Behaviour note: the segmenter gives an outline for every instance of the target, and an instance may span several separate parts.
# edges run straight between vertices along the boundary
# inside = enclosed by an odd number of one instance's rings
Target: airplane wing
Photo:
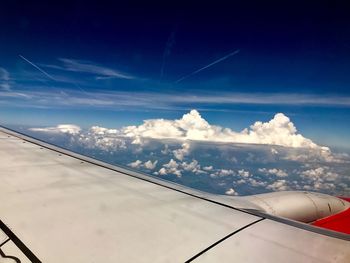
[[[323,230],[301,223],[258,212],[254,204],[242,201],[239,205],[236,201],[208,194],[83,156],[0,127],[0,262],[207,262],[350,262],[350,248],[349,235]]]

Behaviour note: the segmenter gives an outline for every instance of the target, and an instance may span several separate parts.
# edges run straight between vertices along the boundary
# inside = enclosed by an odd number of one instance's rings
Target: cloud
[[[155,169],[158,162],[157,160],[153,162],[150,160],[149,160],[142,165],[147,169],[151,170]]]
[[[96,126],[92,126],[89,130],[85,131],[81,130],[80,126],[69,124],[60,124],[55,127],[35,128],[30,128],[29,130],[38,132],[55,133],[61,133],[73,135],[72,139],[76,140],[79,144],[87,148],[91,149],[96,148],[107,151],[111,152],[115,151],[119,149],[127,149],[128,144],[130,141],[120,130],[116,129],[109,129],[104,127]]]
[[[224,159],[231,162],[230,167],[243,163],[260,163],[261,167],[270,162],[285,161],[304,164],[321,162],[330,164],[334,163],[343,164],[350,163],[349,155],[333,153],[326,147],[320,146],[298,133],[293,123],[282,113],[276,114],[273,119],[267,122],[256,122],[248,128],[238,132],[222,127],[209,124],[196,110],[192,110],[181,118],[173,120],[159,119],[146,120],[140,126],[128,126],[117,129],[93,126],[88,131],[82,131],[79,126],[68,124],[62,124],[55,127],[33,128],[29,130],[43,132],[71,134],[80,145],[91,149],[96,148],[111,152],[131,148],[134,154],[142,152],[145,145],[150,143],[154,140],[164,144],[164,149],[159,149],[159,153],[163,155],[173,155],[174,160],[179,161],[179,170],[175,173],[179,176],[184,171],[188,171],[184,168],[190,164],[187,159],[195,159],[191,157],[192,151],[196,152],[197,146],[192,149],[192,145],[199,145],[197,141],[219,142],[247,144],[247,150],[241,149],[245,154],[239,155],[235,152],[230,152]],[[289,171],[276,168],[255,168],[250,171],[259,174],[270,175],[274,177],[287,177]],[[209,173],[213,178],[227,176],[225,170],[229,171],[228,167],[219,167],[224,169],[216,170],[207,163],[204,167],[193,171],[193,173]],[[182,145],[178,148],[170,147],[162,139],[173,139],[176,145]],[[242,177],[250,172],[248,171],[238,170],[238,175]],[[259,144],[272,145],[280,144],[269,148],[258,147]],[[162,173],[172,173],[166,166]],[[221,146],[215,146],[212,150],[216,151]],[[154,161],[146,165],[151,168]],[[221,155],[226,151],[216,153]],[[253,146],[250,144],[258,144]]]
[[[169,154],[170,152],[168,144],[165,144],[164,147],[163,151],[162,149],[161,152],[164,156],[165,155]]]
[[[347,176],[340,176],[338,173],[334,172],[332,168],[327,166],[322,166],[324,167],[319,167],[302,171],[299,175],[300,175],[301,179],[305,179],[302,182],[302,189],[307,190],[322,191],[320,190],[332,191],[338,187],[348,189],[348,185],[346,182]]]
[[[287,177],[288,175],[286,171],[281,169],[271,168],[273,169],[259,168],[258,171],[266,175],[274,175],[278,177]]]
[[[127,165],[133,168],[140,168],[140,167],[142,163],[142,161],[138,160],[135,161],[130,163]]]
[[[213,170],[213,166],[206,166],[202,168],[204,169],[202,170],[208,171],[212,171]]]
[[[181,163],[181,168],[182,166],[183,170],[192,172],[193,173],[197,174],[206,173],[205,171],[201,170],[201,167],[197,160],[193,159],[190,163],[184,162]]]
[[[267,186],[266,188],[270,190],[277,191],[284,191],[288,189],[287,181],[285,180],[278,180],[273,183]]]
[[[96,79],[121,78],[119,79],[134,79],[135,77],[117,70],[102,66],[96,64],[90,61],[63,58],[58,59],[63,63],[63,67],[59,66],[50,65],[46,65],[46,67],[49,67],[73,72],[88,73],[96,75]]]
[[[277,155],[278,153],[278,151],[276,149],[272,148],[270,149],[272,150],[270,150],[272,154]]]
[[[158,162],[157,160],[153,162],[150,160],[147,161],[143,163],[141,160],[136,160],[136,161],[129,163],[128,166],[129,166],[136,169],[144,168],[148,170],[152,170],[155,169]]]
[[[241,185],[250,186],[256,188],[266,188],[266,187],[268,184],[269,178],[266,179],[268,180],[262,181],[258,178],[254,178],[254,175],[250,173],[250,172],[243,169],[239,170],[238,169],[237,175],[240,177],[235,178],[234,183],[236,185]]]
[[[93,126],[86,132],[82,132],[78,133],[76,138],[79,143],[85,147],[90,149],[97,148],[102,150],[111,152],[115,151],[119,149],[127,149],[126,139],[120,137],[118,133],[119,131],[115,129],[109,129],[102,127],[97,126]]]
[[[154,172],[155,175],[167,175],[168,172],[167,171],[163,166],[159,171],[160,172]],[[181,176],[181,173],[178,175]]]
[[[243,169],[240,170],[239,169],[237,173],[239,177],[239,178],[236,179],[235,184],[238,185],[244,185],[248,186],[248,185],[255,188],[257,187],[259,188],[263,187],[271,190],[271,188],[267,188],[268,180],[262,181],[258,178],[254,178],[254,175],[250,173],[250,172]]]
[[[108,129],[103,127],[97,126],[93,126],[90,128],[90,132],[91,132],[97,135],[115,134],[119,133],[117,129]]]
[[[238,193],[232,188],[228,189],[225,193],[227,195],[238,195]]]
[[[324,190],[334,190],[336,187],[334,183],[329,183],[315,182],[313,186],[313,190],[317,191]]]
[[[180,165],[174,160],[172,158],[168,163],[163,165],[164,167],[169,169],[176,168]]]
[[[305,163],[306,162],[312,162],[316,163],[319,162],[336,163],[341,164],[350,162],[349,157],[347,154],[343,153],[332,153],[329,149],[322,147],[317,147],[319,148],[303,149],[305,151],[299,151],[301,152],[295,151],[288,151],[284,154],[279,156],[281,159],[286,160],[297,162]]]
[[[348,164],[350,156],[346,154],[326,154],[329,162],[324,158],[314,157],[325,151],[321,148],[294,148],[278,146],[213,143],[176,140],[149,139],[135,136],[127,136],[123,129],[112,129],[98,126],[94,126],[87,130],[72,129],[71,125],[59,125],[55,127],[37,128],[31,130],[52,133],[68,134],[69,136],[46,136],[42,138],[55,138],[58,145],[64,139],[68,148],[79,152],[82,148],[83,154],[91,154],[108,162],[116,163],[138,169],[144,172],[166,177],[168,179],[188,185],[201,188],[205,185],[204,190],[223,194],[231,188],[235,190],[234,195],[238,193],[242,195],[269,191],[294,190],[308,190],[340,195],[349,192]],[[186,119],[185,125],[182,119],[170,121],[172,124],[179,120],[184,134],[190,129],[203,127],[196,122],[191,122],[191,118]],[[292,154],[299,157],[305,155],[306,159],[296,161],[283,158]],[[132,144],[136,137],[142,140],[144,144]],[[236,159],[235,163],[231,161],[233,155]],[[208,129],[213,129],[209,123]],[[93,149],[93,151],[86,151],[86,149]],[[38,134],[39,139],[42,134]]]
[[[55,127],[37,128],[31,128],[28,130],[41,132],[56,133],[62,133],[74,135],[80,133],[81,129],[79,126],[71,124],[60,124]]]
[[[252,186],[255,187],[264,187],[266,186],[267,182],[260,181],[255,179],[251,177],[250,176],[246,182]]]
[[[305,138],[301,134],[297,134],[297,129],[287,116],[282,113],[277,113],[271,121],[263,123],[259,121],[255,122],[250,128],[250,130],[244,130],[243,133],[249,135],[248,141],[250,140],[254,143],[272,144],[291,147],[312,148],[320,148],[309,139]],[[328,148],[324,147],[325,152]]]
[[[338,174],[330,171],[330,168],[325,166],[326,167],[320,167],[313,169],[306,170],[302,172],[301,173],[301,177],[305,179],[308,179],[314,181],[321,181],[325,180],[330,181],[334,181],[338,178]]]
[[[173,149],[173,153],[175,157],[176,158],[181,161],[185,158],[184,157],[188,155],[190,151],[190,144],[186,142],[182,144],[182,148],[174,150]]]
[[[238,175],[243,176],[241,177],[246,177],[246,178],[251,176],[251,174],[249,173],[250,172],[243,169],[242,169],[238,171]]]
[[[182,176],[182,172],[181,169],[177,169],[179,168],[179,165],[175,160],[171,159],[168,163],[164,164],[162,168],[160,169],[158,173],[156,172],[155,174],[163,175],[172,174],[177,175],[175,176],[180,177]]]
[[[181,162],[183,163],[178,162],[173,159],[172,159],[167,163],[162,165],[164,166],[158,171],[153,174],[160,175],[164,175],[173,174],[177,176],[177,177],[181,177],[184,172],[190,172],[194,174],[204,174],[208,173],[202,170],[201,171],[201,166],[198,162],[198,161],[194,159],[190,162]]]
[[[18,98],[27,99],[31,99],[31,96],[24,93],[14,92],[6,91],[8,92],[1,92],[0,94],[0,98]]]
[[[145,120],[143,124],[138,126],[127,126],[122,129],[123,134],[128,137],[137,138],[169,139],[184,140],[194,140],[218,142],[244,143],[255,144],[265,144],[299,148],[305,148],[320,149],[326,152],[330,150],[326,147],[319,146],[310,140],[297,133],[297,130],[289,118],[282,113],[278,113],[268,122],[257,121],[254,124],[240,132],[233,131],[231,129],[209,124],[206,120],[202,118],[198,111],[192,110],[180,119],[175,120],[155,119]],[[184,158],[181,153],[187,150],[184,147],[182,151],[175,152],[180,158]]]
[[[5,69],[0,67],[0,88],[2,88],[4,90],[9,91],[11,89],[10,80],[10,76],[9,72]]]
[[[233,170],[229,169],[220,169],[218,172],[218,174],[220,177],[224,176],[228,176],[236,174],[235,173]]]
[[[210,177],[214,178],[218,178],[230,176],[235,175],[235,172],[233,170],[229,169],[216,169],[216,171],[215,172],[210,174]]]

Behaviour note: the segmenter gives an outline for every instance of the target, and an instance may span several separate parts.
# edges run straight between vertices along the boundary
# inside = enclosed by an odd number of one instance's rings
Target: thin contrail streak
[[[38,70],[45,75],[45,76],[54,81],[58,81],[54,78],[49,74],[43,70],[38,66],[29,60],[24,57],[25,56],[19,55],[20,59],[21,58],[28,63]]]
[[[219,59],[218,59],[211,63],[191,73],[187,75],[186,75],[175,81],[175,83],[178,83],[189,77],[194,75],[202,71],[203,70],[208,68],[224,60],[225,60],[230,57],[239,53],[241,51],[238,49],[223,57]]]
[[[20,59],[21,58],[28,63],[45,75],[47,77],[52,80],[56,82],[60,82],[60,81],[56,79],[42,69],[38,66],[29,60],[24,57],[25,56],[19,55]],[[87,94],[87,92],[76,83],[73,83],[75,86],[83,92]]]

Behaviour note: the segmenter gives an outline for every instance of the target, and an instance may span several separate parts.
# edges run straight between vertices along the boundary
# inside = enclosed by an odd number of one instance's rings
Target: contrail
[[[28,63],[34,67],[50,79],[54,81],[58,81],[54,78],[49,74],[43,70],[38,66],[36,65],[32,62],[27,59],[21,55],[18,56]]]
[[[239,53],[241,51],[238,49],[229,54],[203,67],[187,75],[186,75],[175,81],[175,83],[178,83],[189,77],[194,75],[202,71],[203,70],[208,68],[224,60],[225,60],[230,57]]]
[[[56,82],[60,82],[60,81],[56,79],[42,69],[38,66],[29,60],[24,57],[25,56],[19,55],[20,59],[21,58],[28,63],[34,67],[42,73],[47,77],[52,80]],[[73,83],[75,86],[83,92],[87,94],[88,94],[87,92],[76,83]]]

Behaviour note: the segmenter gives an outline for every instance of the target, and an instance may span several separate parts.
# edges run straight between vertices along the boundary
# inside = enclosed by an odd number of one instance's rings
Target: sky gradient
[[[310,1],[306,4],[301,1],[285,1],[279,4],[266,2],[258,4],[244,1],[207,3],[139,3],[135,2],[123,3],[101,1],[91,4],[81,1],[38,2],[13,1],[1,4],[0,14],[0,122],[4,125],[51,126],[68,122],[84,127],[98,125],[110,128],[141,124],[143,120],[155,118],[176,119],[195,108],[211,123],[231,128],[238,131],[258,121],[268,122],[277,113],[281,112],[290,118],[303,135],[321,145],[350,148],[349,124],[350,118],[350,29],[349,8],[340,1]]]

